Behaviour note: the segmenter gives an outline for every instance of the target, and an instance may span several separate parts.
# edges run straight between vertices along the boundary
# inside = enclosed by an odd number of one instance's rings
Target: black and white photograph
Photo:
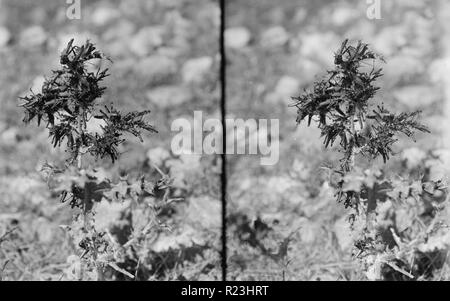
[[[67,0],[0,0],[0,282],[142,281],[178,283],[168,292],[174,296],[274,296],[278,282],[301,288],[300,282],[450,281],[450,209],[448,188],[450,169],[450,1],[444,0]]]

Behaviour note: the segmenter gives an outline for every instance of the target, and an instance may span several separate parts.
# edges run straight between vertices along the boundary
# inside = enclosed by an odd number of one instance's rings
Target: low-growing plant
[[[325,148],[338,144],[339,151],[343,154],[339,167],[334,170],[336,181],[336,199],[350,209],[349,221],[355,237],[356,256],[362,259],[368,279],[419,279],[431,277],[435,269],[442,267],[442,241],[440,246],[426,244],[444,231],[439,214],[446,195],[446,188],[441,181],[429,181],[425,170],[425,176],[419,179],[397,179],[387,178],[382,171],[371,169],[363,170],[359,163],[358,158],[371,161],[381,156],[384,163],[396,154],[393,148],[401,133],[413,139],[416,132],[430,132],[427,128],[418,121],[420,111],[396,114],[391,112],[381,104],[374,103],[373,99],[379,88],[374,84],[382,75],[382,69],[375,66],[380,62],[384,62],[383,58],[369,49],[369,45],[359,42],[353,46],[346,39],[334,56],[335,68],[327,72],[325,77],[316,81],[310,90],[306,90],[299,97],[293,97],[297,111],[297,124],[307,120],[308,126],[314,121],[321,132]]]
[[[104,280],[107,276],[107,271],[112,269],[134,279],[138,271],[128,271],[120,266],[126,261],[126,252],[141,240],[158,225],[157,215],[162,206],[171,201],[168,199],[171,180],[156,167],[162,178],[152,183],[142,177],[136,182],[123,175],[118,183],[114,183],[103,168],[86,164],[86,155],[97,159],[108,158],[114,163],[120,157],[120,147],[125,141],[125,135],[130,134],[143,141],[142,132],[156,133],[156,129],[143,119],[150,111],[122,113],[112,105],[100,106],[100,100],[106,88],[99,84],[109,75],[108,70],[99,68],[95,71],[90,71],[89,66],[97,60],[106,60],[105,56],[89,41],[80,46],[73,45],[73,38],[62,53],[60,58],[61,68],[52,72],[51,76],[45,79],[41,92],[22,97],[22,105],[25,110],[25,124],[37,119],[38,126],[44,123],[52,140],[53,147],[65,146],[68,156],[63,167],[57,167],[47,163],[43,168],[53,189],[61,195],[61,202],[69,204],[74,211],[72,223],[65,227],[77,247],[79,254],[68,259],[74,277],[80,279],[93,279]],[[103,202],[120,205],[123,222],[129,224],[121,226],[131,228],[113,235],[108,227],[98,228],[100,216],[105,213],[96,208]],[[97,130],[91,131],[89,125],[97,122]],[[133,214],[135,208],[139,208],[140,216],[136,218]]]

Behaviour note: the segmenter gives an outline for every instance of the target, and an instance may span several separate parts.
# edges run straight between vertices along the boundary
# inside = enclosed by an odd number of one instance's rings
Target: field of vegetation
[[[381,19],[368,19],[365,1],[249,0],[226,0],[225,27],[227,118],[279,119],[280,128],[280,161],[272,166],[263,166],[256,155],[229,155],[227,161],[228,185],[227,190],[228,280],[450,280],[449,258],[450,233],[446,224],[450,216],[445,182],[450,171],[450,132],[446,124],[450,117],[450,26],[449,5],[446,1],[416,0],[381,1]],[[221,280],[221,163],[219,155],[173,154],[171,122],[179,117],[193,122],[194,111],[202,111],[204,118],[220,118],[220,8],[217,0],[112,0],[82,1],[81,20],[69,20],[66,15],[67,1],[27,0],[0,0],[0,190],[0,280],[96,280],[93,266],[102,265],[102,278],[112,280]],[[336,66],[335,55],[341,49],[345,57],[353,48],[344,47],[346,38],[354,47],[360,39],[385,60],[376,62],[384,74],[376,80],[377,91],[373,101],[396,113],[412,114],[420,109],[419,120],[431,133],[417,131],[415,141],[401,134],[393,147],[390,161],[359,159],[337,185],[334,172],[342,156],[339,143],[325,149],[317,123],[296,122],[299,112],[295,98],[309,90]],[[108,68],[110,75],[100,84],[107,88],[99,100],[100,106],[112,104],[122,112],[151,110],[145,119],[158,133],[143,132],[143,143],[131,135],[117,148],[121,155],[114,164],[109,158],[85,158],[83,164],[96,169],[57,171],[68,155],[65,143],[55,149],[45,125],[38,126],[35,119],[28,124],[24,123],[23,97],[41,93],[53,71],[61,68],[60,55],[71,40],[80,47],[90,40],[108,59],[88,61],[86,73]],[[87,179],[110,179],[114,194],[109,198],[88,197],[97,202],[92,224],[97,240],[86,235],[74,208],[52,186],[80,181],[81,175]],[[367,200],[360,212],[353,202],[348,208],[335,198],[338,191]],[[85,129],[94,133],[102,130],[102,124],[93,119]],[[98,258],[95,243],[105,243],[106,258]],[[79,225],[84,239],[73,234]]]
[[[382,158],[366,163],[372,172],[380,168],[387,174],[412,181],[423,178],[436,180],[444,179],[448,172],[449,153],[448,148],[448,93],[445,86],[449,79],[445,66],[449,66],[448,23],[445,13],[448,8],[445,1],[381,1],[381,20],[370,20],[366,14],[368,7],[365,1],[358,1],[357,5],[351,1],[227,1],[227,29],[225,37],[232,41],[227,44],[227,106],[229,114],[245,118],[280,119],[280,162],[274,166],[260,166],[258,158],[237,156],[229,158],[230,270],[233,278],[239,280],[355,280],[380,279],[367,274],[355,257],[352,233],[348,224],[349,211],[335,199],[336,188],[330,180],[330,167],[335,166],[342,155],[336,152],[338,145],[325,151],[319,129],[314,126],[308,127],[306,121],[297,126],[296,119],[297,111],[291,98],[297,96],[332,69],[334,57],[344,39],[367,42],[370,48],[384,57],[386,63],[380,65],[384,74],[376,83],[381,88],[373,99],[396,113],[422,110],[420,121],[430,129],[431,134],[418,133],[415,143],[403,135],[393,149],[396,153],[385,166]],[[422,269],[436,271],[425,278],[414,275],[414,279],[450,279],[447,256],[449,234],[444,234],[436,249],[444,252],[432,255]],[[413,218],[410,211],[391,209],[389,221],[400,232],[398,222],[406,229]],[[413,231],[410,235],[418,239],[419,233]],[[436,247],[424,244],[423,250]],[[443,219],[447,221],[449,216],[443,211]],[[439,262],[438,266],[431,268],[434,262]],[[386,279],[399,279],[394,276]]]
[[[131,138],[118,149],[123,154],[114,165],[108,158],[90,162],[104,171],[116,183],[126,174],[130,182],[143,176],[150,182],[159,180],[161,176],[158,170],[172,178],[169,198],[182,198],[183,201],[173,202],[158,212],[158,226],[137,244],[126,250],[126,256],[117,264],[140,280],[214,280],[220,277],[220,196],[220,161],[214,156],[185,155],[180,157],[171,154],[170,145],[173,134],[170,130],[171,122],[176,118],[192,119],[194,110],[201,110],[205,116],[219,114],[219,6],[213,1],[82,1],[81,20],[69,20],[66,16],[66,1],[1,1],[0,15],[0,96],[0,277],[4,280],[69,280],[78,278],[80,250],[68,236],[67,225],[71,225],[74,211],[68,203],[60,203],[60,196],[49,190],[42,168],[47,162],[60,166],[67,156],[64,147],[54,149],[45,126],[37,127],[36,120],[27,125],[23,124],[24,109],[19,106],[19,97],[40,91],[45,80],[53,70],[59,69],[60,53],[74,37],[74,45],[82,46],[88,39],[113,62],[104,59],[101,68],[109,67],[110,76],[101,84],[107,88],[101,100],[101,106],[112,103],[121,111],[152,110],[145,119],[157,129],[157,134],[143,133],[143,143]],[[129,228],[137,230],[145,226],[148,217],[144,209],[134,208],[132,223],[127,217],[125,204],[102,202],[95,219],[98,227],[107,227],[115,237]],[[109,279],[130,279],[125,274],[108,270]],[[87,126],[94,129],[100,126],[94,122]],[[82,279],[92,279],[88,274]]]

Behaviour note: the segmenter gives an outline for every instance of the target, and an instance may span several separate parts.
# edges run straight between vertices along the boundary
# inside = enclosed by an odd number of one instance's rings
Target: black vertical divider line
[[[222,281],[227,281],[227,173],[226,166],[227,168],[226,151],[226,126],[225,122],[226,112],[226,66],[225,43],[224,39],[225,23],[225,0],[220,0],[220,55],[221,59],[220,64],[221,92],[221,112],[222,134],[222,143],[221,166],[221,191],[222,213],[221,220],[222,225],[221,232],[222,250],[221,255]]]

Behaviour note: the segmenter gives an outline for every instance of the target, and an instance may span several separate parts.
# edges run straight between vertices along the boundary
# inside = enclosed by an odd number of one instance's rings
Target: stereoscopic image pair
[[[450,171],[449,131],[446,123],[450,117],[450,4],[445,1],[410,0],[326,1],[292,0],[182,0],[96,1],[0,0],[0,269],[0,280],[11,281],[370,281],[429,281],[450,280],[448,253],[450,242],[447,177]]]

